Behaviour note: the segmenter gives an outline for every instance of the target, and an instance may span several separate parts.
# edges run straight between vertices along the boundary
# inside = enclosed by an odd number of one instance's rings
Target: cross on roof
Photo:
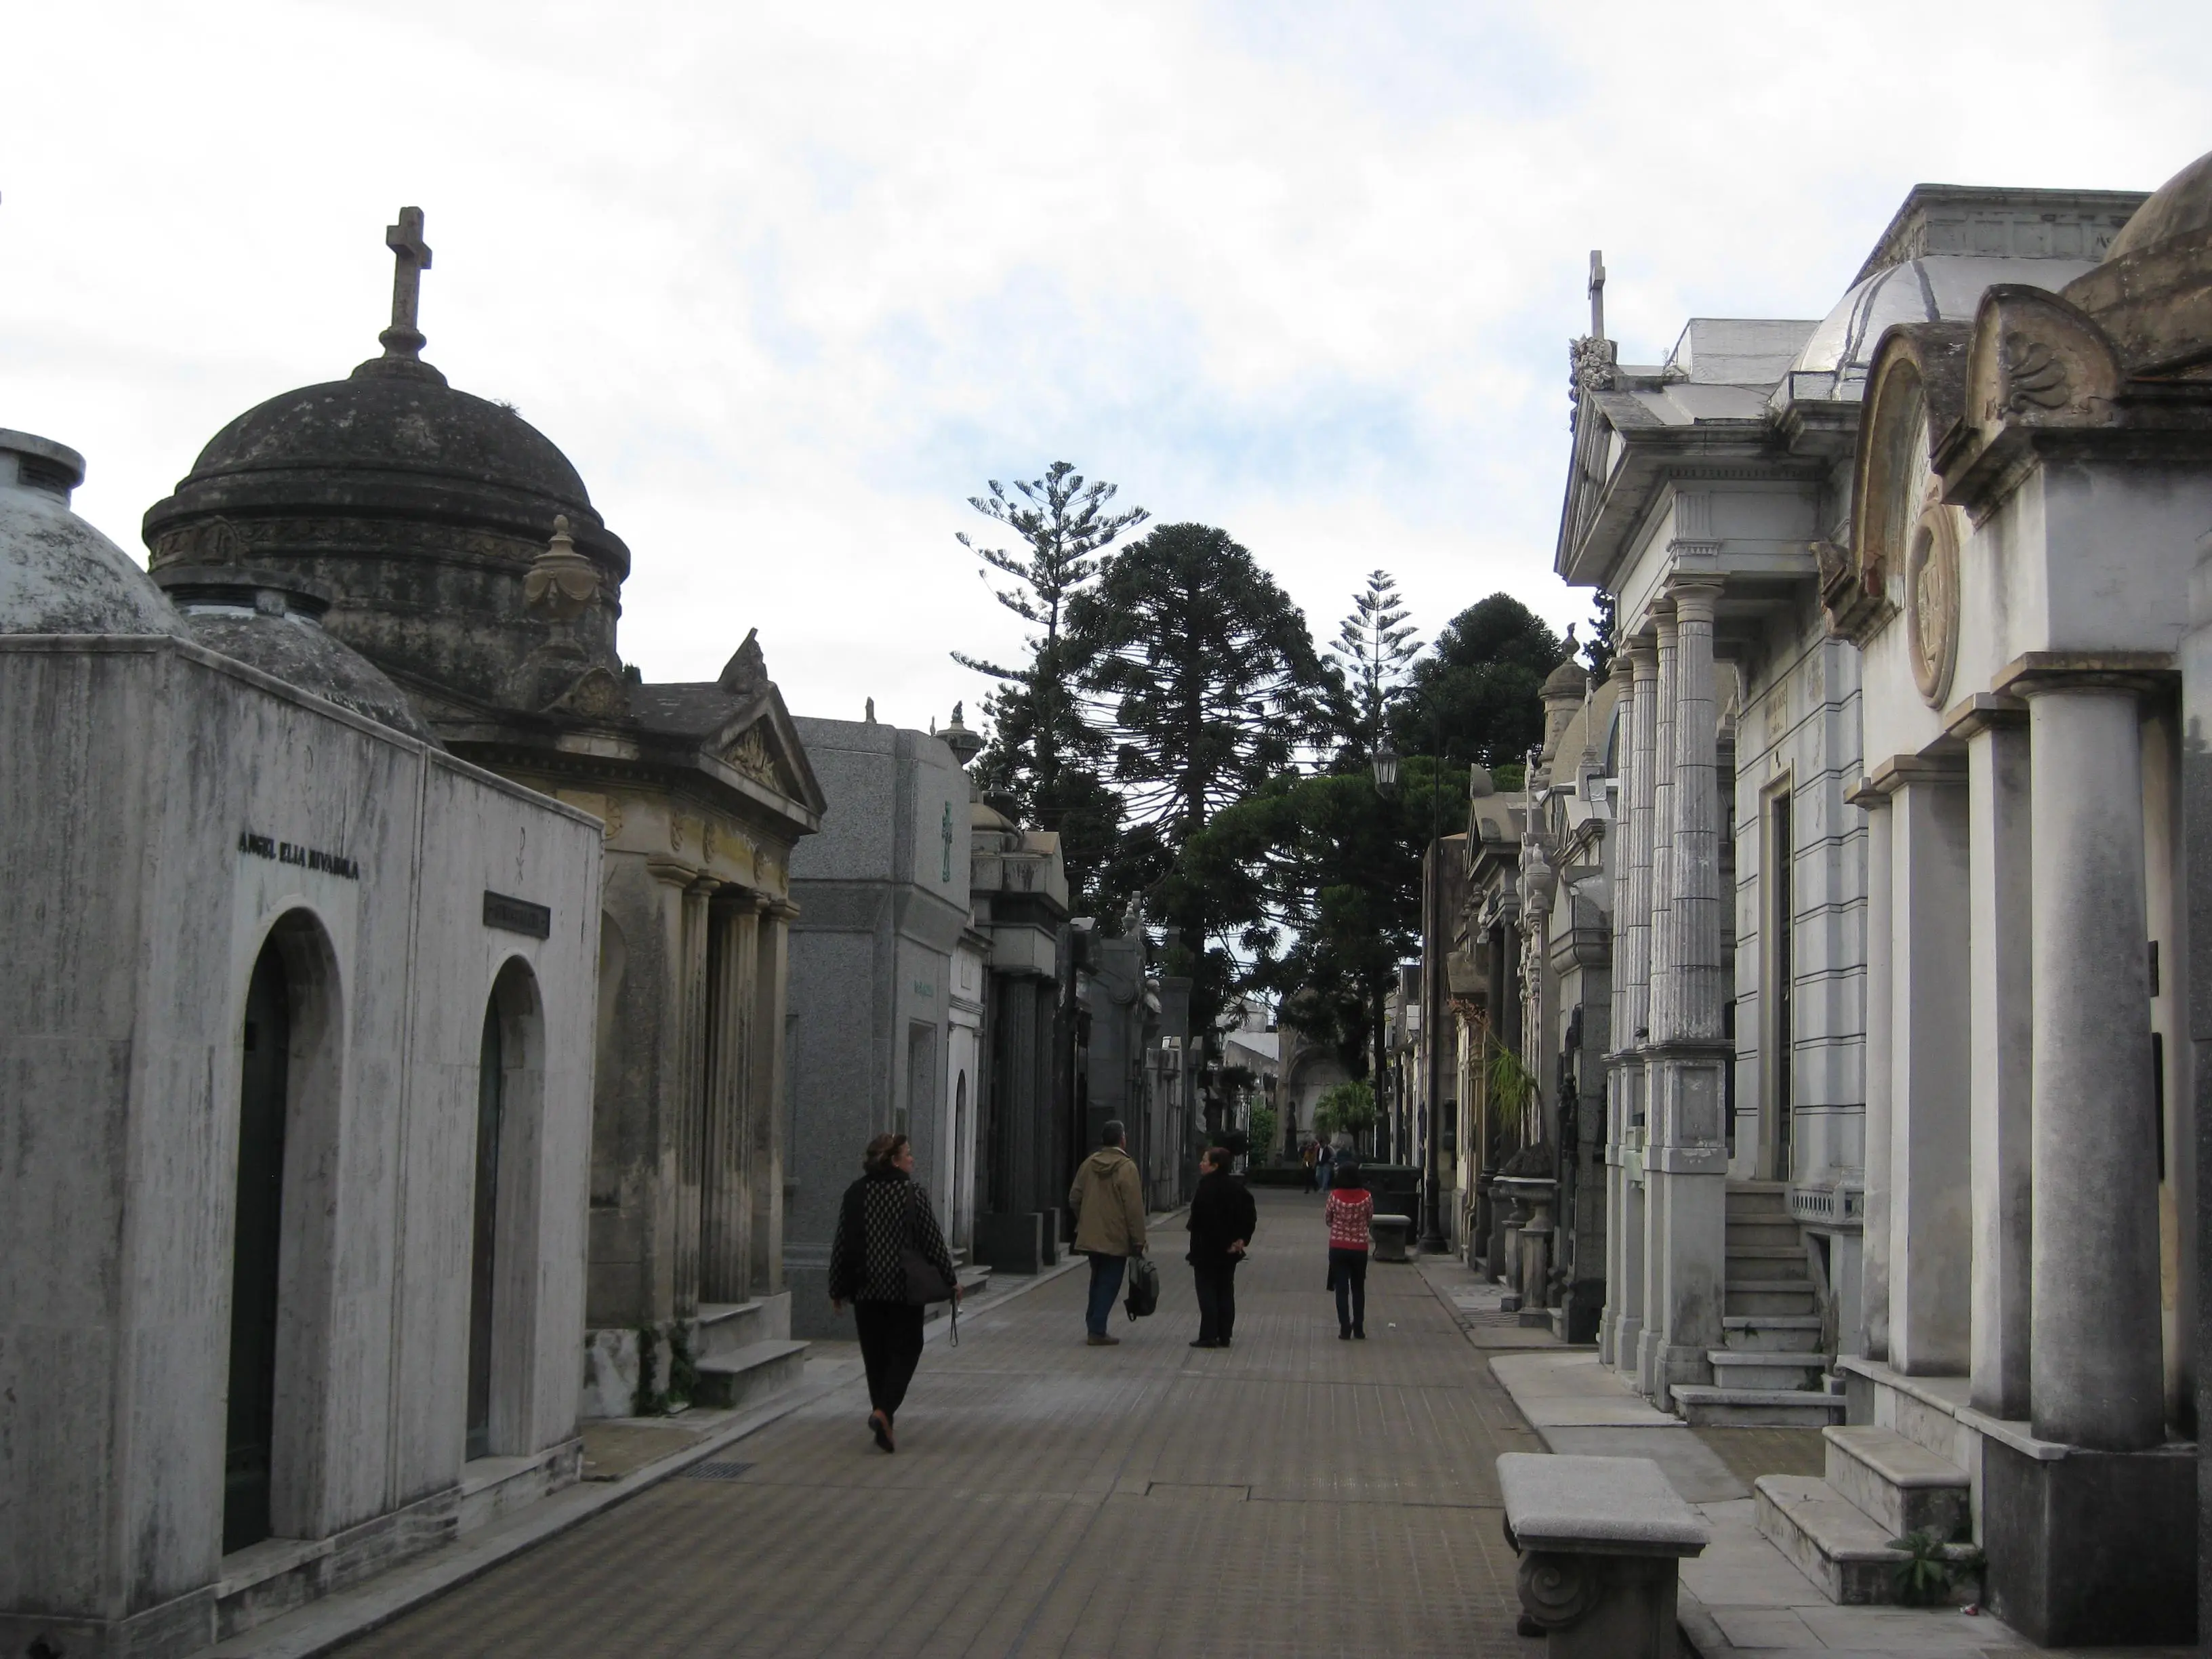
[[[1589,273],[1588,289],[1591,308],[1590,336],[1593,339],[1606,338],[1603,305],[1603,295],[1607,275],[1601,250],[1592,250],[1589,258]]]
[[[432,251],[423,240],[423,213],[418,206],[400,209],[398,223],[386,228],[386,243],[396,257],[391,326],[379,336],[387,357],[418,358],[426,339],[417,327],[420,273],[432,265]]]

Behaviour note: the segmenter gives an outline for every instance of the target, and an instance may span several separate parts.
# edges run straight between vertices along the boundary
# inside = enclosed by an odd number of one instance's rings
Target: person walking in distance
[[[1305,1189],[1309,1191],[1321,1190],[1317,1176],[1318,1170],[1319,1146],[1314,1139],[1310,1138],[1304,1143],[1301,1151],[1304,1167]]]
[[[1328,1282],[1335,1295],[1340,1340],[1364,1340],[1364,1287],[1370,1249],[1374,1200],[1358,1164],[1347,1159],[1338,1161],[1333,1174],[1334,1185],[1324,1204],[1324,1219],[1328,1230],[1329,1264]]]
[[[1214,1146],[1205,1152],[1187,1222],[1191,1243],[1186,1258],[1193,1268],[1200,1319],[1199,1337],[1189,1346],[1199,1348],[1230,1347],[1235,1318],[1234,1274],[1248,1248],[1256,1225],[1256,1206],[1248,1189],[1231,1174],[1231,1154],[1225,1148]]]
[[[1328,1141],[1323,1140],[1319,1143],[1317,1152],[1316,1189],[1325,1195],[1333,1189],[1333,1170],[1334,1166],[1334,1152]]]
[[[1124,1130],[1120,1121],[1109,1121],[1102,1127],[1100,1149],[1085,1160],[1070,1190],[1068,1202],[1075,1224],[1074,1249],[1090,1257],[1091,1278],[1086,1317],[1089,1346],[1116,1346],[1121,1340],[1108,1334],[1108,1322],[1130,1257],[1145,1254],[1146,1243],[1144,1206],[1136,1165],[1123,1149]]]
[[[878,1446],[886,1453],[896,1452],[895,1422],[922,1352],[925,1311],[909,1272],[939,1273],[955,1304],[961,1297],[957,1271],[926,1191],[911,1179],[915,1160],[907,1135],[886,1133],[873,1137],[866,1149],[863,1176],[847,1189],[841,1206],[830,1255],[829,1290],[836,1313],[852,1303],[871,1400],[868,1425]]]

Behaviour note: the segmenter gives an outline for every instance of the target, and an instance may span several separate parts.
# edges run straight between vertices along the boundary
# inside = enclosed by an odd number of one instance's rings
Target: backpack
[[[1151,1316],[1157,1309],[1159,1293],[1159,1276],[1158,1267],[1147,1255],[1138,1255],[1129,1259],[1125,1309],[1130,1320]]]

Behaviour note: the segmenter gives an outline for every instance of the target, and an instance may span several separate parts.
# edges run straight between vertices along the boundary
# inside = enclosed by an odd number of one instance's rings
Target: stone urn
[[[1515,1204],[1516,1215],[1507,1225],[1506,1264],[1510,1284],[1520,1292],[1523,1310],[1548,1307],[1551,1245],[1558,1182],[1550,1177],[1499,1176],[1493,1183],[1493,1194]]]

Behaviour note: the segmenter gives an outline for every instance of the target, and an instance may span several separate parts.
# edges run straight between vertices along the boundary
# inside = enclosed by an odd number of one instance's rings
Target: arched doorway
[[[273,938],[262,948],[251,976],[245,1011],[229,1343],[222,1547],[226,1554],[270,1536],[284,1163],[292,1018],[290,992],[279,946]]]
[[[480,1041],[476,1140],[468,1360],[465,1458],[489,1455],[491,1430],[494,1313],[496,1297],[497,1225],[501,1133],[507,1075],[496,992],[486,1003]]]

